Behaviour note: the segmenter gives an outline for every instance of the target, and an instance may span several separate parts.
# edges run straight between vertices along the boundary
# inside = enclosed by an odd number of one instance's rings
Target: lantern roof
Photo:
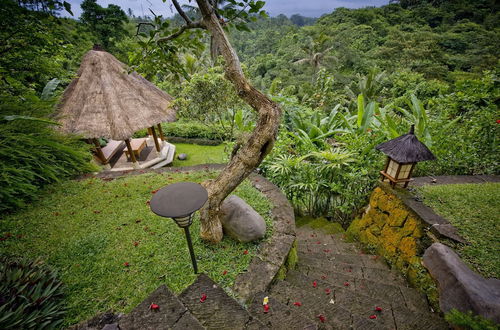
[[[399,163],[413,163],[437,159],[428,148],[421,142],[417,138],[414,133],[414,125],[412,125],[409,133],[403,135],[391,140],[376,146],[376,149],[381,151],[389,157]]]

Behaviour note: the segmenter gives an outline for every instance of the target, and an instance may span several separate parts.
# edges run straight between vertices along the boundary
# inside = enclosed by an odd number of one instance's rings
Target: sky
[[[288,16],[295,14],[299,14],[308,17],[319,17],[324,14],[332,12],[336,7],[359,8],[369,6],[381,6],[389,3],[389,0],[267,0],[264,9],[272,16],[276,16],[280,14],[284,14]],[[100,5],[104,7],[111,3],[120,6],[125,12],[129,8],[131,8],[135,16],[142,16],[147,15],[152,16],[149,10],[150,8],[156,15],[171,16],[175,13],[175,8],[171,5],[171,1],[166,0],[165,3],[161,0],[96,0]],[[75,18],[79,17],[81,13],[80,4],[83,0],[67,0],[71,5]],[[182,4],[188,3],[188,0],[178,0]],[[63,12],[63,16],[67,16]]]

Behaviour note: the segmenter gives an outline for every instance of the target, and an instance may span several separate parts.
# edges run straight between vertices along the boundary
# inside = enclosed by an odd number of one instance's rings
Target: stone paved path
[[[408,286],[405,280],[397,273],[391,270],[380,257],[364,254],[352,243],[347,243],[341,234],[329,235],[305,226],[297,229],[299,263],[297,270],[290,270],[284,280],[276,282],[268,292],[257,295],[249,309],[251,313],[272,329],[448,329],[447,323],[440,317],[432,312],[424,296]],[[268,314],[263,312],[262,300],[267,295],[270,299]],[[378,306],[382,311],[375,311]]]
[[[364,254],[352,243],[346,242],[341,234],[329,235],[305,226],[297,229],[299,263],[297,268],[288,272],[284,280],[277,280],[268,291],[259,293],[248,306],[243,306],[227,293],[207,276],[203,274],[177,297],[164,286],[160,287],[130,313],[123,316],[106,316],[106,322],[102,322],[99,317],[73,329],[104,329],[108,330],[149,329],[308,329],[448,329],[447,323],[436,314],[431,312],[426,299],[414,289],[408,287],[406,281],[397,273],[393,271],[377,256]],[[269,310],[265,313],[263,303],[265,296],[269,301]],[[158,309],[151,309],[152,304],[158,305]]]

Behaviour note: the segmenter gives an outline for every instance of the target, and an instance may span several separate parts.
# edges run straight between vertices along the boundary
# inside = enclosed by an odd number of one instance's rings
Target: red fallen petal
[[[317,287],[317,283],[315,280],[312,285],[313,285],[314,289],[315,288]]]
[[[323,324],[326,320],[326,317],[323,315],[321,314],[317,316],[320,320]]]
[[[326,290],[325,288],[325,292],[328,296],[331,292],[331,289],[327,288]]]
[[[328,249],[322,250],[326,253],[329,253],[331,251]]]
[[[206,294],[203,293],[200,299],[200,302],[203,303],[207,298]]]
[[[377,319],[377,316],[375,315],[370,315],[369,318],[372,319]]]
[[[380,312],[382,311],[382,308],[380,307],[375,307],[375,311]]]
[[[159,309],[159,305],[153,303],[150,305],[150,309],[154,310],[158,310]]]
[[[227,274],[227,270],[224,270],[222,274],[222,275],[226,275]]]
[[[302,306],[301,302],[294,302],[294,305],[299,307]]]
[[[323,275],[321,277],[322,280],[326,279],[326,277],[327,276]]]
[[[344,282],[344,286],[349,286],[349,283],[348,282]]]
[[[268,312],[270,308],[268,304],[264,304],[266,305],[263,305],[264,311],[264,313],[268,313]]]
[[[129,267],[129,263],[128,262],[124,262],[124,266],[127,267]]]
[[[322,243],[319,241],[317,241],[316,244],[318,244],[318,245]]]
[[[352,269],[348,269],[348,272],[352,272]]]
[[[156,189],[156,190],[151,191],[152,194],[154,194],[160,189]]]
[[[139,244],[139,242],[135,242],[133,243],[136,248]]]
[[[247,255],[248,254],[248,250],[246,250],[242,253],[245,255]]]

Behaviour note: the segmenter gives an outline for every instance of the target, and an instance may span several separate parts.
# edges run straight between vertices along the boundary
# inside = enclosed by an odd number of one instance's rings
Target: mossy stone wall
[[[347,231],[347,236],[361,242],[374,252],[382,256],[394,267],[403,273],[412,285],[419,289],[427,295],[432,305],[437,306],[437,290],[434,282],[422,264],[422,255],[430,243],[424,231],[428,225],[417,215],[406,206],[403,201],[396,196],[388,185],[381,184],[379,187],[375,188],[370,198],[368,207],[362,218],[353,220]]]

